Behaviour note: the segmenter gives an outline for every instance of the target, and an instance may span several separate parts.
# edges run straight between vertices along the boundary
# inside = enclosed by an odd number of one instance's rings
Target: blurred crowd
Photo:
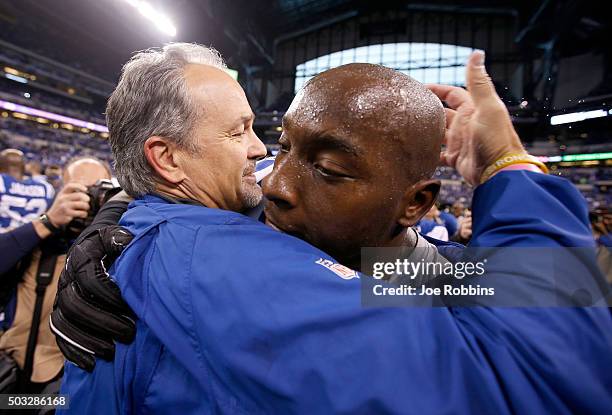
[[[60,128],[54,128],[52,124],[41,125],[6,117],[0,117],[0,150],[7,148],[16,148],[23,152],[27,161],[35,161],[40,163],[43,170],[49,166],[57,165],[62,166],[70,159],[76,156],[90,156],[98,158],[107,162],[111,161],[110,147],[106,141],[87,133],[80,132],[76,129],[72,131]]]
[[[422,234],[438,240],[447,241],[451,241],[465,244],[469,243],[472,233],[472,214],[471,210],[461,199],[457,199],[453,204],[435,204],[417,225],[417,230]]]
[[[551,169],[551,174],[559,175],[566,178],[576,185],[585,198],[590,210],[595,210],[605,208],[612,205],[612,193],[604,183],[612,181],[612,170],[608,167],[561,167],[563,168]],[[443,185],[440,191],[439,200],[443,205],[450,205],[457,201],[461,201],[464,205],[469,205],[472,198],[473,188],[466,183],[460,176],[456,170],[448,167],[441,167],[436,170],[434,177],[442,181]]]

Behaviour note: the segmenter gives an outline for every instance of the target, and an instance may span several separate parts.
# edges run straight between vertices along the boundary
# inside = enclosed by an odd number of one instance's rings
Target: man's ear
[[[163,137],[157,136],[151,136],[144,142],[144,151],[148,162],[152,169],[163,179],[172,184],[176,184],[180,182],[184,179],[185,175],[178,163],[178,147],[172,142]]]
[[[402,214],[398,220],[399,224],[404,227],[409,227],[415,225],[431,208],[435,202],[439,193],[441,183],[439,180],[429,179],[420,181],[411,187],[405,194],[403,199]]]

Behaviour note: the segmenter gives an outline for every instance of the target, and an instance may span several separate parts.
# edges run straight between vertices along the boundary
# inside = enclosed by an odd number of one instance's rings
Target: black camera
[[[87,195],[90,197],[88,214],[86,218],[74,218],[66,227],[66,234],[70,239],[75,238],[85,229],[89,226],[100,209],[110,198],[119,192],[122,188],[114,186],[111,180],[103,179],[97,181],[94,185],[87,187]]]

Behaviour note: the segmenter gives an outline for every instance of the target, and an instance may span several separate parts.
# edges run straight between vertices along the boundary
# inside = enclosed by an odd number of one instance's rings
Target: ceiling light
[[[169,18],[159,11],[154,8],[149,2],[142,0],[124,0],[129,4],[138,10],[140,13],[142,15],[149,20],[161,31],[171,36],[175,36],[177,31],[175,27]]]

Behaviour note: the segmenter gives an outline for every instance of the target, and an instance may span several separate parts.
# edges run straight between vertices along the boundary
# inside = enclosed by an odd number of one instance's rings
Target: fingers
[[[485,55],[484,51],[477,50],[471,54],[466,67],[466,83],[467,91],[462,88],[446,85],[432,84],[428,84],[427,87],[451,108],[456,109],[463,105],[472,104],[477,106],[482,104],[492,98],[498,98],[493,84],[485,68]]]
[[[446,126],[447,130],[451,125],[457,113],[458,112],[450,108],[444,108],[446,117]]]
[[[78,272],[75,278],[82,292],[84,298],[87,298],[89,302],[107,310],[112,310],[115,315],[123,314],[127,315],[131,314],[131,310],[121,296],[121,293],[116,283],[109,278],[104,272],[100,264],[96,267],[93,263],[89,263],[84,270]]]
[[[80,354],[88,354],[98,356],[106,360],[112,360],[114,356],[115,348],[113,341],[109,338],[105,338],[101,339],[86,333],[73,325],[65,318],[60,309],[57,309],[52,312],[50,319],[50,327],[57,338],[61,339],[77,348]]]
[[[456,87],[448,85],[436,84],[425,84],[426,87],[431,91],[442,101],[446,101],[446,96]]]
[[[70,201],[66,206],[67,209],[76,210],[81,210],[86,212],[88,211],[90,207],[89,203],[82,201]]]
[[[67,218],[65,222],[65,226],[66,225],[72,221],[72,219],[77,218],[81,218],[85,219],[87,216],[87,212],[86,210],[66,209],[64,212],[66,216],[65,217]]]
[[[70,193],[62,195],[62,201],[77,202],[82,202],[87,204],[88,206],[90,199],[90,198],[86,193],[78,192],[73,192],[75,193]]]
[[[448,85],[428,84],[427,86],[440,100],[445,102],[450,108],[455,110],[462,106],[467,105],[473,105],[473,102],[469,92],[462,88]]]
[[[103,245],[108,258],[114,259],[119,256],[125,247],[130,243],[133,238],[132,234],[125,228],[118,226],[109,226],[99,230],[100,239]]]
[[[47,214],[52,223],[56,226],[63,226],[68,224],[75,218],[87,218],[90,207],[89,203],[90,197],[82,191],[88,189],[80,183],[68,183],[58,195]]]
[[[82,211],[86,213],[89,209],[89,204],[81,201],[78,201],[74,202],[68,202],[64,207],[64,208],[67,212],[72,210],[73,211]]]
[[[95,367],[95,359],[93,355],[71,344],[65,340],[60,337],[56,337],[56,342],[60,350],[67,360],[75,364],[82,369],[90,373],[92,372]]]
[[[108,312],[86,301],[85,296],[80,293],[77,285],[74,283],[64,289],[58,296],[57,309],[53,313],[59,312],[65,316],[65,320],[70,321],[72,327],[85,327],[88,332],[94,333],[109,337],[123,343],[130,343],[133,339],[135,331],[134,322],[128,318]],[[99,350],[93,349],[97,354]],[[85,345],[85,347],[92,348]]]
[[[445,118],[446,125],[445,128],[445,133],[442,141],[442,145],[447,145],[449,140],[449,136],[450,132],[449,131],[455,118],[456,118],[457,113],[458,112],[454,110],[449,108],[444,108],[446,117]]]
[[[88,214],[88,211],[83,209],[66,209],[65,212],[66,217],[70,219],[66,221],[66,223],[70,223],[72,219],[77,218],[87,218]]]
[[[468,90],[471,95],[475,105],[477,106],[481,105],[492,98],[498,98],[493,84],[485,68],[485,55],[484,51],[477,50],[472,53],[468,61],[466,68],[466,85]]]
[[[61,194],[66,194],[78,192],[85,194],[87,193],[87,187],[80,183],[76,182],[70,182],[66,184],[65,184],[62,189],[60,193]]]
[[[69,266],[65,273],[68,279],[77,283],[81,294],[90,303],[119,315],[132,315],[131,311],[121,296],[120,290],[116,284],[108,275],[102,264],[104,259],[106,268],[110,268],[114,260],[123,250],[132,239],[132,235],[126,230],[119,226],[108,226],[88,233],[87,237],[73,246],[70,251],[68,259]]]
[[[57,200],[56,208],[63,209],[68,213],[68,211],[83,211],[86,213],[90,209],[89,198],[86,194],[80,193],[73,193],[65,195],[60,199]]]

